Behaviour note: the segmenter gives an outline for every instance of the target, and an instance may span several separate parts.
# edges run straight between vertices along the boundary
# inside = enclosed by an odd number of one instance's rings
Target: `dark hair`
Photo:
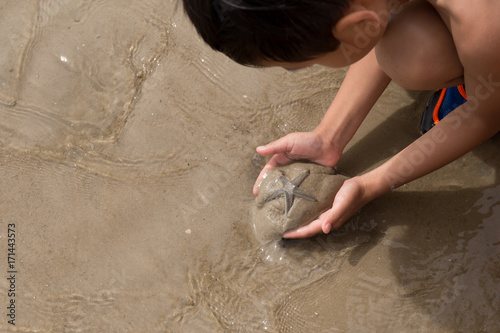
[[[332,36],[332,29],[349,6],[351,0],[183,0],[185,11],[203,40],[214,49],[223,53],[238,63],[245,65],[257,65],[264,60],[283,62],[300,62],[308,60],[323,53],[334,51],[338,48],[339,42]]]

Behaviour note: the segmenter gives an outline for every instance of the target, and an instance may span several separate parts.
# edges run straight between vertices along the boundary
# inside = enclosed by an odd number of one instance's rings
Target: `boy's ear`
[[[374,11],[368,10],[364,8],[359,8],[349,12],[344,16],[335,24],[333,34],[340,40],[342,40],[342,35],[348,34],[352,33],[354,27],[360,24],[370,25],[376,29],[381,27],[382,22],[381,22],[380,18]]]

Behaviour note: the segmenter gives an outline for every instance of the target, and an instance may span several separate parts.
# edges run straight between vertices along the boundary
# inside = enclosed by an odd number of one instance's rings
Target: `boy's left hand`
[[[296,230],[285,233],[282,237],[291,239],[300,238],[305,238],[313,236],[322,232],[328,234],[331,230],[340,228],[349,218],[363,207],[367,203],[371,200],[367,194],[364,183],[362,177],[355,177],[344,182],[344,183],[335,198],[332,208],[320,215],[319,218],[311,223]]]

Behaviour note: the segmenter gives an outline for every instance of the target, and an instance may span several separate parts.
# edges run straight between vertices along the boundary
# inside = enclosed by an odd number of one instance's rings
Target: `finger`
[[[277,154],[279,155],[275,155],[269,160],[261,171],[254,185],[253,190],[254,195],[258,195],[259,188],[262,181],[266,173],[278,166],[285,165],[291,162],[293,160],[289,158],[284,154]]]
[[[310,237],[322,232],[322,224],[321,226],[322,221],[320,220],[315,220],[309,224],[298,229],[293,231],[288,232],[283,235],[283,238],[292,239],[305,238]]]
[[[281,153],[289,152],[291,147],[290,146],[290,141],[289,136],[285,136],[264,146],[260,146],[256,149],[259,154],[263,156],[270,156]]]
[[[340,227],[343,223],[343,218],[346,213],[345,211],[345,207],[336,200],[334,203],[332,208],[324,213],[320,216],[321,224],[322,231],[327,234],[333,229],[331,228],[336,228]]]
[[[327,234],[331,231],[332,227],[332,209],[331,209],[321,214],[321,215],[319,219],[321,222],[321,228],[323,233]]]
[[[277,165],[276,159],[272,158],[271,158],[261,171],[254,185],[253,190],[254,195],[257,196],[258,194],[259,188],[262,181],[267,172],[276,167]]]
[[[323,221],[322,219],[322,226],[321,224],[322,231],[326,234],[330,233],[330,232],[332,228],[332,224],[328,219],[324,219]]]

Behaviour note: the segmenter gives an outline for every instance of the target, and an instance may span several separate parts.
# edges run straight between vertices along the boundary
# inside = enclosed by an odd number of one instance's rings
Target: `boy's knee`
[[[434,74],[430,68],[428,60],[426,56],[418,52],[411,54],[398,54],[390,56],[381,52],[377,52],[377,57],[382,68],[391,79],[396,83],[406,89],[413,90],[433,89],[428,87],[434,84],[433,75]]]
[[[436,11],[429,4],[418,1],[407,6],[403,12],[397,15],[393,21],[392,26],[387,30],[386,34],[377,47],[377,58],[382,69],[397,83],[407,89],[416,90],[428,90],[441,88],[457,83],[463,75],[463,69],[456,50],[454,42],[446,26]]]
[[[457,85],[463,83],[463,68],[454,51],[443,50],[443,54],[435,54],[433,50],[431,51],[426,48],[417,49],[413,47],[414,53],[401,56],[382,67],[385,72],[392,78],[394,82],[406,89],[411,90],[433,90]]]

